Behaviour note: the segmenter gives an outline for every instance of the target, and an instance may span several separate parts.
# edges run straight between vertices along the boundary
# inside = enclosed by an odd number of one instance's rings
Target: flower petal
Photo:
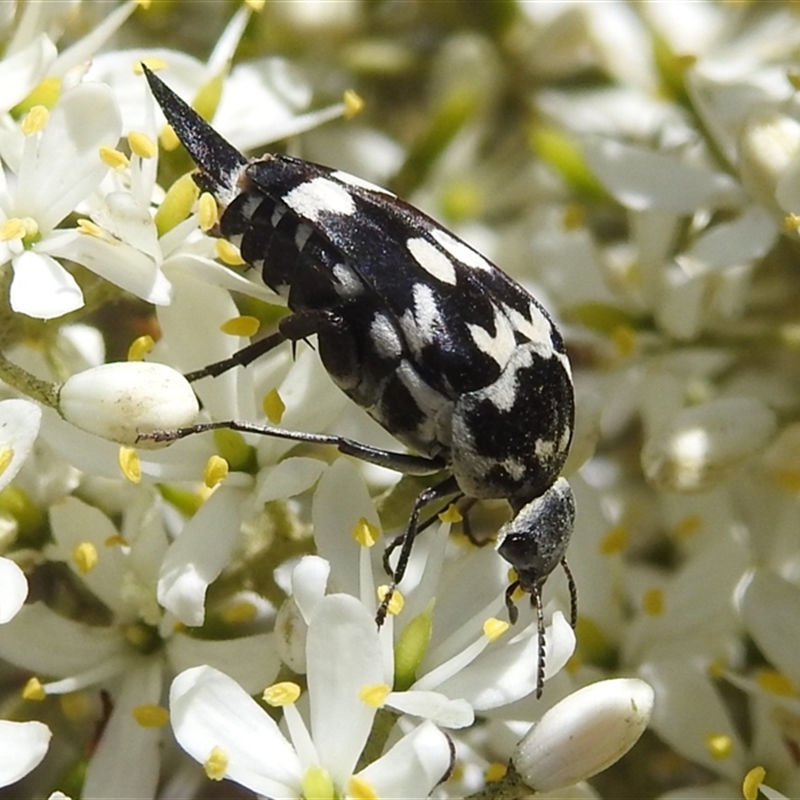
[[[51,735],[50,729],[39,721],[19,722],[0,720],[0,747],[2,754],[0,761],[0,787],[4,787],[16,782],[33,770],[42,760],[47,752]]]
[[[41,409],[38,405],[30,401],[22,399],[7,399],[0,402],[0,452],[10,452],[11,457],[0,476],[0,491],[6,487],[18,473],[31,450],[38,434],[42,416]]]
[[[9,622],[19,611],[23,605],[28,593],[28,584],[24,573],[16,563],[4,557],[0,557],[0,624]]]
[[[214,748],[221,747],[227,758],[226,777],[260,794],[276,798],[301,797],[301,770],[297,755],[276,724],[238,684],[226,675],[208,666],[201,666],[182,672],[173,681],[170,693],[170,712],[173,731],[181,747],[201,764],[206,761]]]
[[[25,251],[11,260],[14,273],[9,294],[9,302],[14,311],[39,319],[49,319],[59,317],[83,306],[83,293],[74,278],[54,259],[48,255],[30,251]]]

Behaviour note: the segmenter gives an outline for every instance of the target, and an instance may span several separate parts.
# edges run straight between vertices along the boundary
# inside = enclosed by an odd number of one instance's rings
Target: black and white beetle
[[[292,314],[282,319],[276,332],[225,360],[187,376],[191,381],[246,364],[281,343],[316,335],[320,357],[335,384],[416,455],[379,450],[341,437],[290,431],[259,424],[233,421],[198,425],[148,436],[164,441],[219,427],[335,446],[343,453],[405,473],[425,475],[447,470],[449,475],[417,496],[405,532],[389,546],[384,562],[392,582],[378,612],[378,624],[385,618],[390,594],[403,577],[425,505],[450,497],[507,498],[514,516],[499,531],[497,550],[518,573],[505,594],[511,622],[518,616],[511,596],[518,587],[529,593],[537,612],[539,635],[538,695],[544,680],[544,628],[541,593],[544,582],[560,562],[568,573],[575,624],[577,594],[564,558],[574,521],[574,500],[567,480],[558,477],[567,455],[573,431],[574,401],[571,371],[560,334],[542,306],[508,276],[429,217],[387,191],[348,174],[288,156],[268,154],[252,161],[235,149],[142,64],[150,88],[181,142],[199,167],[194,179],[200,188],[213,194],[223,210],[216,234],[237,244],[245,261],[261,271],[265,283],[286,299]],[[387,555],[399,546],[397,565],[392,570]]]

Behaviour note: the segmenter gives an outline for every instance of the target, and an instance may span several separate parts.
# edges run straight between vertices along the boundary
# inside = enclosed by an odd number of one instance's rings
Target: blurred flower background
[[[144,798],[525,796],[536,790],[558,798],[800,798],[800,62],[800,16],[791,2],[513,2],[506,0],[297,0],[293,2],[9,2],[0,3],[0,378],[0,787],[0,797]],[[504,565],[487,542],[506,518],[505,503],[481,503],[463,521],[453,514],[420,538],[402,590],[406,606],[377,633],[372,623],[383,541],[401,531],[421,483],[307,445],[228,432],[187,438],[166,449],[133,449],[129,430],[191,423],[197,406],[171,378],[154,390],[150,361],[190,373],[272,331],[285,309],[232,248],[203,234],[189,160],[170,135],[137,65],[143,59],[237,147],[257,156],[269,147],[383,184],[441,221],[525,285],[558,319],[572,360],[578,403],[576,436],[565,472],[576,495],[578,518],[568,556],[579,590],[579,619],[572,637],[566,580],[555,574],[545,586],[549,680],[537,701],[535,614],[525,607],[515,629],[503,627]],[[280,347],[250,366],[192,384],[207,419],[267,420],[293,430],[342,434],[387,449],[398,444],[333,387],[311,346]],[[129,360],[129,373],[92,371]]]

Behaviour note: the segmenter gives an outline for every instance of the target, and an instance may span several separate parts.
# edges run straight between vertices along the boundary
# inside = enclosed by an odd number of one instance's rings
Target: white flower
[[[371,689],[383,683],[382,656],[373,621],[358,601],[345,595],[329,595],[316,604],[309,622],[307,641],[308,722],[292,701],[283,706],[288,739],[272,719],[232,679],[206,666],[184,672],[173,681],[170,697],[172,725],[179,743],[217,779],[227,777],[261,794],[280,799],[310,796],[353,797],[367,791],[380,798],[426,797],[450,769],[451,754],[449,740],[428,721],[406,734],[381,757],[359,770],[355,767],[370,733],[377,708],[368,702]]]
[[[137,498],[125,511],[124,537],[99,510],[71,497],[51,509],[50,520],[55,544],[49,555],[55,560],[64,560],[92,594],[104,604],[113,622],[105,627],[67,619],[41,603],[24,606],[14,619],[0,628],[0,648],[5,659],[40,676],[57,678],[42,684],[45,694],[64,694],[92,687],[106,688],[112,698],[113,710],[88,767],[84,794],[101,797],[115,795],[153,798],[159,774],[159,749],[167,713],[160,707],[164,677],[198,663],[216,664],[235,676],[252,691],[272,679],[278,666],[267,634],[235,638],[223,641],[195,639],[175,630],[174,620],[163,613],[156,600],[156,584],[160,564],[168,544],[164,528],[149,493],[137,489]],[[118,753],[125,752],[127,760],[121,760]]]

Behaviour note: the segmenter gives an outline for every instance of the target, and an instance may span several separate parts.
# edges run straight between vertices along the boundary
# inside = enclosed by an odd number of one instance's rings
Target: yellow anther
[[[277,389],[273,388],[265,395],[262,403],[262,407],[267,418],[271,423],[276,425],[280,423],[284,414],[286,407]]]
[[[130,162],[127,156],[123,153],[115,148],[105,145],[99,147],[99,154],[101,161],[110,167],[116,170],[121,170],[128,167]]]
[[[629,529],[623,525],[617,525],[610,529],[606,535],[601,539],[599,548],[601,555],[610,555],[622,552],[627,544],[630,534]]]
[[[77,230],[82,234],[92,236],[96,238],[105,238],[104,232],[102,228],[92,221],[85,218],[77,220]]]
[[[82,722],[91,718],[95,712],[95,705],[92,701],[87,692],[81,691],[74,691],[59,696],[59,705],[64,716],[72,722]]]
[[[766,776],[766,770],[761,766],[756,766],[749,770],[743,779],[742,792],[744,800],[757,800],[760,788]]]
[[[157,155],[158,149],[156,144],[147,134],[137,131],[131,131],[128,135],[127,139],[131,152],[143,159],[150,159]]]
[[[0,476],[4,473],[13,460],[14,454],[13,448],[9,446],[6,446],[0,449]]]
[[[209,457],[204,468],[203,478],[205,486],[210,489],[216,486],[226,478],[229,472],[229,464],[227,460],[215,454]]]
[[[220,746],[215,746],[208,755],[204,763],[204,770],[208,778],[215,781],[221,781],[225,776],[227,769],[229,759],[227,754]]]
[[[105,547],[128,546],[128,541],[122,535],[118,534],[113,534],[105,539],[103,543]]]
[[[226,320],[220,327],[221,332],[231,336],[249,337],[253,336],[258,330],[260,326],[260,322],[256,317],[244,315]]]
[[[343,98],[344,108],[344,118],[350,120],[363,110],[364,106],[364,100],[354,91],[349,89],[344,92]]]
[[[368,547],[372,547],[376,543],[380,533],[379,529],[364,517],[360,517],[354,526],[351,532],[352,536],[361,546]]]
[[[146,355],[150,353],[155,345],[153,337],[149,335],[142,335],[134,340],[129,347],[127,355],[128,360],[133,362],[142,361]]]
[[[96,546],[90,542],[83,542],[76,544],[72,551],[72,558],[79,573],[83,574],[87,574],[93,570],[96,566],[98,561],[98,552]]]
[[[279,707],[294,703],[300,698],[301,690],[299,686],[293,682],[287,681],[276,683],[265,689],[262,695],[264,702],[273,707]]]
[[[218,221],[218,209],[217,202],[213,195],[207,192],[203,192],[200,196],[198,203],[199,219],[200,228],[204,231],[210,231]]]
[[[22,239],[26,234],[24,222],[21,218],[8,218],[0,227],[0,241],[9,241],[15,239]]]
[[[787,677],[778,671],[765,669],[758,672],[756,678],[757,683],[759,687],[775,695],[786,697],[797,697],[797,690],[792,681]]]
[[[163,59],[156,57],[150,56],[135,61],[133,65],[133,72],[137,75],[142,75],[143,71],[140,64],[144,63],[151,71],[155,72],[165,68],[167,65]]]
[[[386,684],[375,684],[371,685],[365,685],[359,692],[359,699],[367,705],[374,708],[379,708],[383,706],[386,698],[391,691],[391,687]]]
[[[464,518],[452,502],[447,508],[438,515],[440,520],[444,523],[458,523]]]
[[[483,632],[484,634],[490,642],[495,641],[508,630],[510,626],[508,622],[495,618],[488,618],[483,625]]]
[[[257,616],[257,608],[252,602],[246,601],[239,601],[224,608],[221,614],[222,619],[227,623],[233,625],[245,624],[250,622]]]
[[[26,114],[21,123],[21,131],[26,136],[34,135],[43,129],[49,120],[49,111],[44,105],[36,105]]]
[[[393,616],[398,615],[403,609],[405,602],[404,598],[401,592],[396,589],[393,592],[391,599],[387,608],[387,613]],[[380,602],[384,600],[388,591],[388,585],[380,585],[377,590],[377,595]]]
[[[22,695],[23,699],[33,701],[39,701],[44,700],[46,696],[46,692],[42,684],[37,677],[31,677],[26,683],[22,690]]]
[[[123,446],[119,448],[118,461],[123,476],[132,483],[137,484],[141,481],[142,472],[141,471],[141,462],[135,449]]]
[[[712,757],[716,760],[722,760],[729,757],[733,749],[733,740],[729,736],[722,734],[707,734],[704,738],[707,747]]]
[[[492,762],[486,767],[484,775],[486,783],[491,783],[499,781],[507,774],[508,769],[507,764],[499,762]]]
[[[679,541],[684,541],[690,538],[699,532],[703,525],[703,519],[701,515],[697,514],[691,514],[680,520],[674,527],[672,534],[675,539]]]
[[[153,704],[143,704],[134,708],[132,713],[137,723],[144,728],[158,728],[166,726],[169,721],[169,714],[167,709],[162,706]]]
[[[166,124],[159,135],[159,141],[162,147],[167,152],[171,152],[179,147],[180,141],[172,127]]]
[[[226,240],[220,239],[215,240],[215,251],[218,258],[224,263],[230,266],[240,266],[245,263],[237,247]]]
[[[347,789],[347,795],[354,800],[379,800],[379,797],[374,787],[364,778],[357,776],[352,776],[348,782]]]

